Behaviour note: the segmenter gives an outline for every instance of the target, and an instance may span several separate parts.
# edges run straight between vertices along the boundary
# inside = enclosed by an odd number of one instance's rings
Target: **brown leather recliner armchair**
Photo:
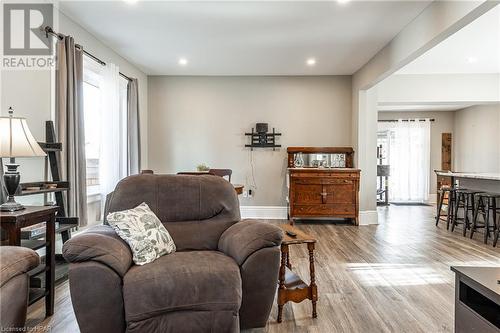
[[[83,333],[90,332],[237,332],[240,328],[261,327],[266,325],[277,287],[280,253],[279,248],[283,235],[279,227],[251,220],[240,221],[239,203],[233,186],[222,178],[209,176],[169,175],[144,174],[127,177],[119,183],[108,201],[106,213],[129,209],[146,202],[166,227],[176,244],[177,252],[158,258],[152,263],[141,266],[133,265],[131,251],[125,242],[108,225],[98,226],[73,238],[64,244],[63,255],[71,263],[69,274],[71,297],[79,327]]]
[[[2,332],[9,332],[22,331],[26,321],[29,290],[29,278],[27,272],[39,266],[40,260],[36,252],[28,248],[13,246],[0,246],[0,327]]]

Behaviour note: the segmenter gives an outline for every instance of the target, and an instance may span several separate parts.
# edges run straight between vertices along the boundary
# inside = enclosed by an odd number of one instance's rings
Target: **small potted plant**
[[[203,163],[199,164],[197,167],[197,171],[202,172],[210,171],[209,170],[210,168],[206,165]]]

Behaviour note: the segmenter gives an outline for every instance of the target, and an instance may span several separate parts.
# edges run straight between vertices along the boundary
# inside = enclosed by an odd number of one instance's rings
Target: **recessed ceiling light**
[[[351,1],[352,0],[338,0],[336,1],[340,4],[345,4]]]
[[[184,66],[188,64],[188,60],[185,58],[179,58],[178,63],[179,65]]]
[[[310,66],[314,66],[316,63],[316,59],[314,58],[308,58],[306,62],[307,65]]]
[[[467,60],[468,63],[476,63],[478,59],[475,57],[468,57]]]
[[[138,2],[138,0],[124,0],[125,2],[130,4],[134,4]]]

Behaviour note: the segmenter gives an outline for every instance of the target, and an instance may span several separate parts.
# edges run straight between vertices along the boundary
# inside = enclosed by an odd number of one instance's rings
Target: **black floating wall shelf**
[[[267,124],[262,123],[258,123],[256,127],[258,131],[257,133],[252,127],[252,133],[245,133],[245,135],[251,137],[251,143],[244,146],[252,149],[255,148],[271,148],[274,150],[281,147],[281,145],[276,144],[276,137],[281,135],[281,133],[276,133],[274,128],[272,129],[272,133],[267,133]]]

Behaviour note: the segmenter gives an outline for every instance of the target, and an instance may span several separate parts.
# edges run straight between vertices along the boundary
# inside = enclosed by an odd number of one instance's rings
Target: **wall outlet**
[[[249,198],[253,197],[253,193],[254,195],[253,190],[249,189],[248,192],[248,196]]]

